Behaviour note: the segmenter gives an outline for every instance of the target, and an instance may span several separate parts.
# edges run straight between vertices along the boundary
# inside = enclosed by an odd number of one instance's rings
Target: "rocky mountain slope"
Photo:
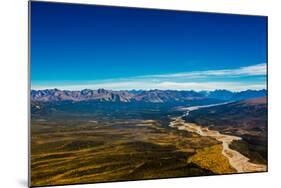
[[[184,91],[170,90],[141,90],[137,91],[133,90],[116,91],[101,89],[96,90],[86,89],[80,91],[76,91],[53,89],[47,89],[43,90],[31,90],[31,101],[40,101],[44,102],[53,101],[82,101],[93,100],[97,101],[120,102],[134,102],[138,101],[143,102],[162,103],[173,102],[183,102],[195,100],[211,99],[215,99],[223,101],[235,101],[252,98],[258,97],[262,97],[267,95],[267,90],[249,90],[238,92],[233,92],[226,90],[217,90],[209,92]]]

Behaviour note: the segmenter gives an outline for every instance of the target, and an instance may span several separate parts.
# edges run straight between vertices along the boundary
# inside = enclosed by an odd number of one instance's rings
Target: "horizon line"
[[[60,89],[55,87],[53,88],[48,88],[40,89],[30,88],[30,91],[36,91],[51,90],[68,91],[78,91],[89,90],[96,91],[100,90],[113,91],[188,91],[201,92],[205,92],[222,91],[238,92],[249,91],[255,91],[268,90],[267,88],[259,89],[248,89],[237,91],[236,90],[222,89],[204,90],[205,89],[199,90],[189,89],[111,89],[99,88],[93,89],[87,88],[75,90],[67,89]]]

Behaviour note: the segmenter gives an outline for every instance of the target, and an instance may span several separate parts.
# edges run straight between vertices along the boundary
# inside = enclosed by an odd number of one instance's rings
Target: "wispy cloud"
[[[184,90],[193,90],[197,91],[202,90],[206,90],[225,89],[235,91],[239,91],[249,89],[262,89],[266,88],[266,82],[265,78],[266,74],[266,64],[257,64],[257,65],[242,67],[235,69],[212,70],[204,71],[196,71],[180,73],[169,74],[146,75],[127,78],[114,79],[104,80],[89,82],[84,82],[73,84],[69,84],[37,85],[32,85],[32,89],[41,89],[56,88],[70,90],[79,90],[87,88],[92,89],[96,89],[101,88],[113,90],[121,90],[142,89],[146,90],[153,89],[161,89]],[[247,77],[252,77],[254,78],[246,81],[236,78]],[[257,76],[264,79],[256,79]],[[216,79],[217,78],[223,78],[221,79]]]
[[[175,90],[193,90],[197,91],[206,90],[225,89],[235,91],[240,91],[244,90],[251,89],[257,90],[266,88],[265,83],[252,83],[252,84],[240,82],[170,82],[166,82],[134,81],[121,81],[117,82],[113,82],[95,83],[89,84],[67,85],[62,85],[40,86],[36,86],[32,89],[48,89],[57,88],[65,90],[81,90],[86,88],[91,89],[95,89],[102,88],[112,90],[130,90],[134,89],[138,90],[140,89],[144,90],[159,89],[168,90],[166,89]]]
[[[229,77],[238,76],[259,76],[266,75],[266,64],[264,63],[260,64],[258,64],[250,66],[242,67],[241,67],[237,69],[228,69],[218,70],[198,71],[186,72],[171,74],[165,74],[151,75],[147,75],[141,77],[148,78],[195,78],[204,78],[212,76],[225,76]]]

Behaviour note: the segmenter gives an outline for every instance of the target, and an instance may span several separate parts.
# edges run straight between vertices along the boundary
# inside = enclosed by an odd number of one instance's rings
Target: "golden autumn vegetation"
[[[196,164],[203,168],[208,169],[212,171],[217,174],[235,173],[236,172],[235,169],[233,169],[229,163],[228,159],[223,155],[222,154],[222,150],[223,148],[221,144],[217,144],[212,146],[203,148],[204,149],[199,149],[197,150],[195,155],[191,156],[188,160],[188,162],[191,162]]]

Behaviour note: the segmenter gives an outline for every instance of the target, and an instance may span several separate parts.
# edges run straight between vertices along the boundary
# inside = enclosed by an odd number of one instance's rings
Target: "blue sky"
[[[232,90],[259,89],[266,88],[266,18],[259,16],[247,16],[216,14],[138,9],[120,8],[39,2],[32,2],[31,7],[31,88],[36,89],[56,88],[63,89],[78,90],[87,88],[94,89],[103,88],[115,90],[132,89],[165,89],[188,90],[203,90],[226,89]]]

